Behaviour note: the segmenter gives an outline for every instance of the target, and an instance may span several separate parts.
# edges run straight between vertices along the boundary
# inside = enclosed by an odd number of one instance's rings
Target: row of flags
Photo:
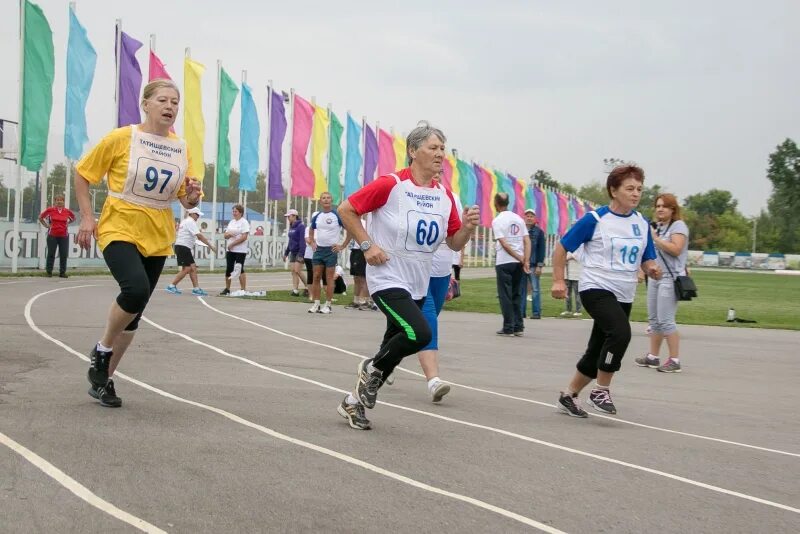
[[[377,177],[407,166],[406,142],[403,136],[355,118],[348,112],[343,120],[332,111],[294,93],[278,91],[269,86],[267,98],[267,124],[266,201],[285,199],[287,195],[316,199],[325,191],[331,192],[336,204]],[[492,199],[496,192],[509,193],[511,210],[521,215],[530,207],[536,211],[541,226],[550,234],[562,234],[592,206],[576,198],[483,165],[459,159],[451,154],[446,161],[443,182],[464,204],[481,206],[481,226],[490,227],[495,214]],[[42,10],[28,0],[24,0],[24,45],[23,110],[21,125],[21,164],[30,170],[38,170],[45,158],[50,113],[52,106],[52,85],[54,69],[52,33]],[[231,112],[238,97],[241,107],[239,165],[239,190],[255,191],[259,162],[260,125],[255,98],[244,73],[239,85],[217,61],[217,140],[215,148],[215,187],[230,187],[231,149],[229,138]],[[79,159],[88,140],[85,111],[94,76],[97,54],[71,6],[67,58],[67,83],[64,151],[69,160]],[[136,54],[144,44],[123,31],[121,21],[117,21],[115,50],[117,63],[116,97],[117,105],[116,127],[141,123],[139,107],[143,76]],[[205,171],[205,122],[202,112],[201,80],[206,67],[192,59],[187,48],[183,76],[183,135],[192,154],[193,164],[190,175],[203,179]],[[151,37],[149,57],[148,80],[172,78],[155,52],[154,41]],[[289,161],[283,162],[283,146],[289,132]]]

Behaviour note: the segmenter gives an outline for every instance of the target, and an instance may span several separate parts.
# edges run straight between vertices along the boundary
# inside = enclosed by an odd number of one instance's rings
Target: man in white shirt
[[[196,222],[203,214],[197,206],[186,211],[188,216],[180,223],[177,233],[176,241],[174,245],[178,265],[182,269],[167,287],[167,291],[174,294],[182,294],[177,285],[188,274],[193,286],[192,294],[198,296],[207,296],[206,292],[199,287],[197,268],[193,254],[197,239],[209,247],[209,251],[213,254],[213,247],[210,242],[200,231]]]
[[[309,243],[314,252],[312,260],[313,266],[313,281],[311,289],[313,305],[307,312],[330,314],[333,294],[335,269],[338,262],[338,254],[344,248],[344,244],[340,242],[343,226],[338,214],[333,208],[332,201],[332,195],[328,192],[323,192],[320,196],[320,203],[321,211],[312,217],[309,234]],[[326,303],[320,307],[321,279],[324,275],[326,279]]]
[[[496,333],[502,336],[515,336],[522,337],[524,329],[521,304],[523,289],[523,284],[526,280],[525,275],[530,273],[530,240],[524,220],[518,215],[508,210],[509,198],[507,193],[497,193],[494,198],[494,204],[497,214],[492,223],[492,228],[494,233],[496,252],[496,265],[497,289],[500,306],[503,317],[503,328]]]

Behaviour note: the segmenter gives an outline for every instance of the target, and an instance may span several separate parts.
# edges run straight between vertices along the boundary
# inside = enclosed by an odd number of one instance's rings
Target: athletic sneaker
[[[509,337],[513,337],[514,336],[513,332],[507,332],[503,330],[500,330],[495,333],[499,336]]]
[[[359,304],[354,301],[344,306],[343,309],[350,310],[356,310],[360,309],[360,304]]]
[[[351,405],[347,403],[347,394],[339,406],[337,412],[343,417],[347,419],[350,427],[356,429],[366,430],[371,428],[371,422],[366,418],[364,406],[360,404]]]
[[[562,317],[568,317],[572,315],[573,314],[569,311],[563,311],[565,312],[561,312],[560,315]]]
[[[191,294],[197,296],[207,296],[208,294],[207,292],[202,289],[198,287],[199,288],[193,288]]]
[[[524,331],[515,331],[514,333],[513,331],[513,336],[518,337],[523,337],[524,335]]]
[[[308,313],[319,313],[320,311],[320,306],[318,303],[314,303],[308,311]]]
[[[361,311],[372,311],[373,307],[368,302],[367,304],[366,302],[359,305],[358,304],[358,309]]]
[[[89,395],[98,400],[102,406],[109,407],[120,407],[122,404],[122,399],[116,395],[113,379],[109,379],[105,386],[97,387],[93,386],[88,390]]]
[[[659,368],[660,364],[659,358],[650,358],[646,355],[642,357],[635,358],[634,362],[639,366],[642,367]]]
[[[384,381],[384,384],[392,386],[395,380],[395,376],[393,372],[387,376]]]
[[[590,393],[586,403],[596,410],[603,413],[612,415],[617,413],[616,409],[612,401],[609,390],[601,389],[593,389]]]
[[[177,288],[174,284],[171,284],[166,287],[166,291],[167,291],[174,294],[181,294],[182,292],[181,290]]]
[[[226,296],[230,295],[230,291],[228,288],[224,288],[219,294],[219,296]]]
[[[436,384],[430,391],[432,398],[432,402],[436,403],[440,402],[445,395],[451,390],[450,385],[440,381],[436,383]]]
[[[675,362],[671,357],[662,365],[657,367],[657,371],[661,372],[670,373],[677,373],[681,372],[681,367],[679,362]]]
[[[582,312],[577,312],[577,311],[572,314],[573,317],[582,317]]]
[[[103,386],[108,382],[108,370],[113,351],[98,351],[96,345],[94,346],[89,355],[90,359],[90,367],[87,374],[89,382],[96,388]]]
[[[300,294],[299,290],[292,290],[290,294],[290,296],[295,297],[299,297],[300,295]]]
[[[580,407],[576,401],[577,399],[577,394],[571,395],[561,393],[558,402],[558,406],[561,411],[573,417],[585,418],[588,417],[587,412]]]
[[[371,409],[375,407],[378,390],[383,382],[383,373],[377,369],[370,373],[367,366],[374,360],[368,359],[359,363],[358,367],[357,380],[355,391],[355,395],[365,407]]]
[[[319,310],[319,313],[326,314],[331,314],[332,310],[330,305],[327,301]]]

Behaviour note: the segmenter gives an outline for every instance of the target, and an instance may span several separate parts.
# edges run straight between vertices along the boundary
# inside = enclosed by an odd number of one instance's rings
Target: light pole
[[[752,253],[754,254],[756,253],[757,237],[757,221],[758,219],[754,217],[753,220],[752,244]]]

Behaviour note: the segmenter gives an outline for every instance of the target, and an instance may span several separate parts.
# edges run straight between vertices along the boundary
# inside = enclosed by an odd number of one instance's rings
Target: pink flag
[[[150,50],[149,67],[149,75],[148,82],[158,79],[172,79],[170,75],[167,72],[163,63],[156,55],[152,50]]]
[[[381,176],[392,173],[396,170],[396,158],[393,143],[393,137],[388,133],[381,129],[379,129],[379,135],[378,146],[379,150],[378,175]]]
[[[568,202],[567,196],[563,193],[557,192],[558,206],[558,215],[559,219],[558,226],[558,235],[563,235],[566,233],[569,226],[569,214],[567,202]]]
[[[303,196],[309,198],[313,195],[314,187],[314,175],[306,160],[306,156],[312,132],[313,112],[312,104],[295,94],[294,99],[293,130],[292,135],[292,150],[291,195]]]
[[[525,190],[523,182],[516,178],[508,174],[508,178],[511,180],[515,195],[515,202],[513,208],[514,213],[515,213],[521,217],[524,217],[525,205]]]
[[[452,191],[452,185],[453,165],[449,158],[444,158],[443,163],[443,170],[441,182],[444,187],[449,191]]]

